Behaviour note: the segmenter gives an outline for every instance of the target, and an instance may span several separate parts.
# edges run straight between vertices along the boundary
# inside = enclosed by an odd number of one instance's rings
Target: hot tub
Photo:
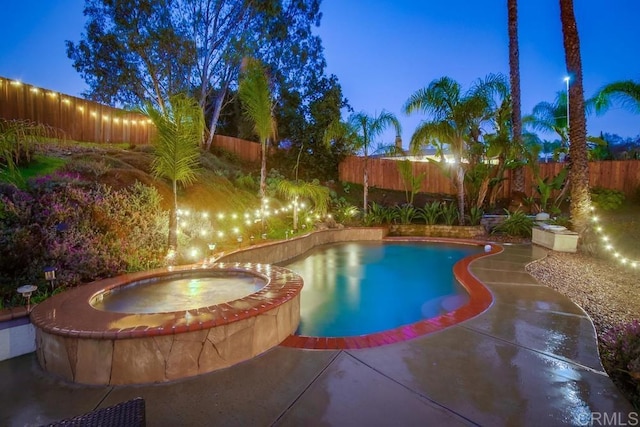
[[[277,345],[295,331],[299,323],[299,298],[303,278],[287,269],[270,265],[246,263],[218,263],[208,266],[187,266],[129,274],[99,281],[56,295],[35,307],[30,317],[36,329],[36,351],[40,365],[44,370],[74,382],[86,384],[131,384],[164,382],[221,369],[251,358]],[[187,309],[176,310],[159,307],[150,309],[143,304],[144,310],[106,310],[102,305],[106,296],[112,296],[141,285],[152,285],[170,280],[218,279],[226,277],[250,279],[258,290],[240,298],[220,303],[198,303],[197,295],[191,299]]]

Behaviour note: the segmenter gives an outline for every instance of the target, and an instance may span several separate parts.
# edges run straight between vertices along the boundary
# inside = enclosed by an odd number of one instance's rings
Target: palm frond
[[[623,108],[635,113],[640,113],[640,83],[629,80],[610,83],[601,88],[597,93],[595,98],[600,102],[596,106],[596,112],[599,114],[603,113],[608,110],[613,103],[617,103]]]
[[[286,180],[280,180],[275,188],[277,192],[290,200],[301,198],[309,200],[313,203],[315,211],[321,215],[324,215],[328,210],[330,199],[330,192],[328,188],[314,182],[298,181],[294,182]]]
[[[205,126],[203,113],[196,101],[183,95],[172,96],[166,112],[162,111],[150,104],[146,104],[142,111],[152,120],[157,130],[157,136],[154,145],[155,157],[152,163],[153,172],[158,177],[163,177],[188,185],[194,182],[197,177],[199,159],[200,155],[199,144]]]
[[[254,123],[254,131],[264,145],[267,139],[275,136],[276,125],[273,115],[273,103],[268,79],[265,70],[259,61],[251,58],[246,60],[244,72],[238,88],[238,93],[241,101],[245,116]]]

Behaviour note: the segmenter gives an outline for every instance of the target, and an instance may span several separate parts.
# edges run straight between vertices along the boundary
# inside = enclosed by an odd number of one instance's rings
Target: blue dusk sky
[[[506,0],[477,1],[471,0],[426,1],[418,0],[324,0],[321,7],[323,14],[321,25],[316,31],[322,37],[328,72],[338,76],[345,96],[354,110],[375,114],[385,109],[396,114],[403,125],[402,137],[406,146],[421,118],[418,114],[407,117],[401,111],[401,106],[412,93],[442,76],[452,77],[466,89],[477,79],[492,73],[508,73],[508,45]],[[64,40],[79,41],[84,28],[83,0],[7,0],[3,5],[3,24],[0,28],[0,76],[79,97],[87,87],[66,56]],[[581,42],[585,96],[590,97],[600,86],[613,81],[630,79],[640,82],[640,28],[637,24],[640,8],[638,0],[612,0],[605,2],[575,0],[575,11]],[[522,112],[527,115],[539,101],[554,101],[557,92],[565,90],[564,78],[566,74],[558,0],[519,0],[519,24]],[[597,135],[602,131],[626,137],[640,135],[640,116],[615,108],[600,117],[588,117],[588,134]],[[379,143],[393,143],[393,135],[387,132]]]

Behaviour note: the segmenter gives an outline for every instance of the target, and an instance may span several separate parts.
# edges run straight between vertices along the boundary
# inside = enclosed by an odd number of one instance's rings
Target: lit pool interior
[[[234,273],[218,274],[210,273],[202,277],[184,277],[148,280],[142,283],[135,282],[99,295],[91,301],[92,306],[98,310],[122,313],[162,313],[191,310],[223,303],[244,297],[261,289],[266,284],[264,280],[253,275]]]
[[[454,279],[452,270],[455,263],[463,258],[481,252],[481,248],[475,246],[417,242],[350,242],[319,246],[283,265],[302,276],[304,284],[301,294],[300,308],[301,322],[296,334],[308,336],[337,337],[364,335],[387,330],[436,316],[456,309],[468,302],[468,295],[462,286]]]

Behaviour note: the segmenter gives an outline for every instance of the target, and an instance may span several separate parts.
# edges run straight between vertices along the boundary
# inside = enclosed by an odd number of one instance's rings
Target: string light
[[[218,242],[236,242],[241,245],[244,238],[249,238],[254,245],[254,235],[257,230],[257,225],[270,215],[279,214],[286,215],[287,209],[283,208],[277,209],[268,209],[269,201],[265,198],[261,202],[261,209],[255,209],[255,218],[253,208],[243,213],[231,213],[199,211],[195,211],[182,208],[176,210],[178,229],[178,233],[189,239],[204,239],[208,236],[215,236]],[[308,229],[308,224],[321,217],[316,212],[310,210],[302,214],[302,229]],[[185,256],[195,258],[202,255],[203,248],[197,247],[186,249]],[[294,230],[287,230],[288,237],[295,235]],[[169,255],[166,259],[170,266],[173,261]],[[267,240],[267,234],[263,232],[261,236],[263,240]],[[297,206],[304,206],[304,203],[297,202]],[[209,253],[211,250],[211,243],[209,243]],[[203,253],[208,253],[205,248]],[[115,116],[112,120],[116,120]]]
[[[609,236],[605,235],[603,227],[599,225],[594,225],[594,230],[600,235],[600,239],[603,243],[606,250],[612,253],[612,255],[621,265],[625,266],[629,266],[633,268],[637,268],[640,262],[629,258],[625,256],[616,250],[610,240]],[[596,215],[594,213],[590,220],[595,224],[599,224],[599,217]],[[590,210],[595,213],[595,208],[591,205]]]

